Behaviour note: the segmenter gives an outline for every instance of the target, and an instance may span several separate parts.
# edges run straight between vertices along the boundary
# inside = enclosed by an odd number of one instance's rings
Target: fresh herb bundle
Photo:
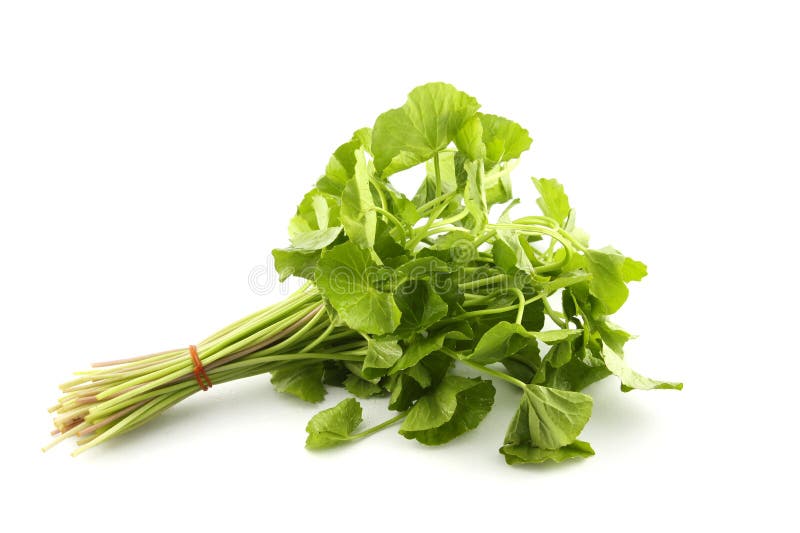
[[[521,389],[520,403],[500,449],[508,464],[558,461],[594,454],[588,443],[576,439],[591,416],[592,399],[580,390],[613,374],[621,381],[622,389],[682,388],[680,384],[647,379],[627,367],[622,349],[631,336],[608,319],[626,302],[629,282],[641,280],[647,274],[645,265],[611,248],[590,249],[588,235],[575,226],[575,214],[561,185],[553,179],[534,179],[541,214],[513,218],[510,173],[519,157],[532,143],[527,131],[509,119],[479,112],[476,99],[442,82],[414,88],[404,106],[380,114],[373,127],[359,130],[333,153],[324,175],[304,197],[289,224],[290,247],[272,251],[281,280],[293,275],[308,279],[307,284],[284,301],[234,323],[194,347],[101,364],[61,387],[64,394],[55,407],[56,443],[72,435],[79,438],[75,454],[140,426],[168,407],[213,384],[269,372],[275,388],[310,402],[321,402],[328,386],[342,386],[356,397],[386,396],[393,415],[373,428],[361,429],[361,404],[352,397],[316,414],[307,424],[308,448],[322,448],[359,439],[400,421],[399,434],[427,445],[443,444],[476,427],[492,408],[496,387],[491,379],[458,375],[460,366]],[[413,198],[404,197],[391,183],[390,176],[413,167],[424,168],[424,178]],[[499,216],[492,221],[489,208],[502,203]]]

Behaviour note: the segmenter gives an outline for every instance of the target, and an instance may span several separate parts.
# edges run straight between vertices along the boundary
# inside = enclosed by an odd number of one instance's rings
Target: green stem
[[[332,322],[322,334],[309,344],[300,351],[300,353],[304,353],[310,351],[315,347],[321,343],[327,338],[329,337],[332,332],[336,327],[335,323]]]
[[[277,353],[286,350],[299,340],[303,339],[309,331],[313,330],[319,321],[327,318],[327,311],[320,305],[319,309],[313,317],[304,325],[287,338],[275,344],[270,345],[264,353]]]
[[[210,343],[228,335],[244,325],[261,319],[266,315],[278,312],[290,306],[299,299],[303,298],[309,293],[308,289],[312,286],[312,282],[307,282],[296,291],[284,300],[264,309],[259,310],[225,327],[202,341],[201,344]]]
[[[558,222],[551,218],[546,216],[526,216],[512,221],[513,224],[528,226],[535,225],[545,225],[555,230],[559,228]]]
[[[381,214],[387,218],[391,222],[400,230],[404,240],[406,236],[406,231],[405,227],[402,222],[398,219],[391,213],[385,209],[375,206],[374,209],[376,212]]]
[[[307,359],[348,361],[363,362],[365,353],[352,352],[326,353],[313,353],[305,352],[305,353],[270,355],[245,359],[227,364],[223,368],[229,370],[237,368],[243,368],[267,363],[287,361],[294,361]]]
[[[459,283],[459,287],[462,289],[468,289],[477,288],[492,284],[498,281],[506,281],[509,277],[505,274],[497,274],[499,275],[492,276],[478,280],[463,283]]]
[[[428,229],[423,238],[426,239],[432,236],[440,233],[451,232],[460,232],[468,234],[471,234],[471,231],[466,228],[461,227],[457,226],[442,226],[438,224]]]
[[[447,207],[447,203],[444,203],[437,207],[429,216],[428,220],[424,226],[414,232],[419,234],[412,239],[406,247],[407,249],[412,250],[424,239],[428,237],[427,233],[433,223]]]
[[[480,163],[478,167],[478,175],[477,173],[478,182],[481,198],[481,204],[484,211],[488,216],[487,201],[485,183],[485,164],[483,160],[480,160]]]
[[[463,313],[455,317],[443,319],[442,323],[454,322],[473,317],[505,313],[516,310],[519,308],[518,304],[504,307],[482,309]],[[544,297],[545,293],[541,293],[524,301],[525,305],[527,305]]]
[[[544,254],[544,255],[547,259],[548,260],[552,261],[554,249],[555,249],[555,243],[558,242],[556,239],[551,239],[548,247]],[[532,246],[531,248],[535,251],[536,251]]]
[[[486,232],[473,242],[473,244],[477,249],[477,247],[496,235],[496,231],[492,230],[488,232]]]
[[[393,417],[379,424],[359,433],[355,434],[349,436],[347,440],[355,440],[363,438],[379,431],[394,424],[407,416],[408,412],[404,411]]]
[[[516,220],[508,226],[514,226],[508,229],[517,229],[522,230],[529,229],[533,226],[543,223],[554,226],[552,229],[556,231],[560,238],[550,233],[546,233],[557,239],[564,244],[563,238],[567,240],[579,250],[586,253],[589,249],[585,246],[569,232],[560,227],[554,220],[547,217],[525,217]]]
[[[567,327],[566,323],[559,317],[557,312],[553,310],[546,298],[544,298],[543,303],[546,311],[552,320],[562,329],[566,329]]]
[[[460,362],[478,371],[505,381],[514,385],[524,390],[528,387],[526,384],[510,375],[467,360],[459,359]]]
[[[435,152],[433,156],[435,174],[436,182],[436,197],[441,196],[442,192],[442,186],[441,181],[440,170],[439,153]]]
[[[465,301],[462,307],[473,307],[484,303],[493,300],[497,295],[498,291],[497,291],[486,294],[464,293]]]
[[[279,334],[308,315],[320,303],[312,302],[285,318],[274,323],[267,317],[260,326],[253,331],[250,335],[231,343],[225,338],[220,340],[210,348],[198,345],[203,363],[207,365],[224,357],[255,345]],[[147,390],[156,388],[192,373],[193,365],[187,351],[187,357],[171,366],[150,375],[145,375],[108,388],[96,396],[98,400],[106,399],[117,393],[121,393],[108,401],[109,404],[116,404]],[[128,390],[136,385],[142,386]]]
[[[387,206],[386,200],[380,185],[374,178],[375,177],[370,177],[369,180],[370,183],[375,189],[378,194],[381,204],[383,210],[386,210]]]
[[[447,218],[441,219],[438,223],[431,226],[431,229],[452,224],[461,220],[470,214],[468,208],[464,208],[457,214]]]
[[[437,208],[441,204],[446,204],[456,195],[456,191],[454,191],[435,198],[431,200],[420,206],[417,210],[420,215],[424,215],[428,210]]]
[[[515,323],[521,325],[524,312],[526,304],[525,296],[522,291],[518,288],[514,287],[512,290],[517,296],[519,300],[519,303]]]
[[[539,226],[515,224],[490,224],[489,226],[494,229],[505,230],[513,230],[520,234],[537,235],[546,235],[560,242],[565,252],[564,256],[560,261],[534,268],[536,274],[560,270],[568,263],[574,253],[572,244],[574,240],[572,236],[562,230],[555,231],[549,228]],[[581,244],[579,249],[586,250]]]

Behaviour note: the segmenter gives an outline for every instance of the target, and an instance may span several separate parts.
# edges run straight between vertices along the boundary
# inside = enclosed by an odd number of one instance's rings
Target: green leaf
[[[624,282],[627,283],[631,281],[641,281],[647,274],[647,267],[644,263],[625,257],[622,267],[622,277]]]
[[[512,274],[517,270],[516,265],[517,258],[513,249],[505,242],[501,239],[496,239],[492,245],[492,256],[494,263],[508,274]]]
[[[417,209],[417,207],[413,201],[408,199],[405,195],[394,189],[389,181],[379,181],[378,183],[384,191],[387,198],[388,204],[387,208],[393,213],[403,222],[411,228],[420,220],[421,216]]]
[[[579,336],[583,333],[581,329],[559,329],[555,330],[551,330],[538,332],[536,331],[532,331],[526,332],[531,336],[547,344],[555,344]]]
[[[598,365],[592,364],[588,364],[586,358],[581,359],[574,356],[571,360],[563,366],[548,370],[546,378],[540,383],[543,385],[564,390],[581,391],[590,385],[609,376],[610,373],[604,364]]]
[[[424,395],[427,389],[440,383],[453,364],[453,359],[443,354],[434,352],[413,366],[397,373],[390,374],[382,383],[391,393],[389,409],[400,411],[407,411],[414,402]]]
[[[342,361],[326,360],[323,363],[324,368],[323,375],[323,384],[339,387],[344,386],[344,382],[350,374],[350,372]]]
[[[291,276],[296,276],[311,280],[314,279],[314,275],[320,255],[318,251],[310,252],[290,248],[286,249],[274,249],[272,253],[274,260],[274,266],[279,275],[279,280],[282,282]]]
[[[524,349],[502,360],[503,365],[511,376],[527,384],[532,382],[542,362],[539,352],[539,346],[532,343]]]
[[[345,184],[354,174],[356,161],[355,158],[355,151],[363,148],[369,152],[369,143],[371,136],[371,130],[368,128],[362,128],[354,133],[350,141],[339,146],[330,159],[323,177],[318,180],[317,185],[317,189],[322,192],[336,198],[340,198]]]
[[[406,251],[392,235],[392,228],[382,220],[378,219],[376,230],[376,234],[375,243],[373,249],[375,252],[384,262],[391,261],[401,258],[401,263],[407,260]]]
[[[383,389],[378,385],[362,378],[354,374],[350,374],[343,383],[346,390],[355,396],[362,398],[367,398],[383,392]]]
[[[416,88],[409,94],[406,102],[402,107],[385,112],[378,117],[373,128],[372,149],[376,171],[385,177],[400,170],[406,169],[431,158],[435,152],[443,150],[455,138],[457,133],[479,108],[477,101],[472,97],[445,83],[430,83]]]
[[[530,384],[524,390],[519,407],[508,429],[504,444],[512,446],[524,446],[554,450],[573,444],[590,417],[592,409],[592,397],[578,392],[566,391]]]
[[[424,395],[425,389],[416,380],[404,373],[391,375],[386,383],[387,389],[391,392],[388,408],[397,411],[405,411],[409,409],[414,402]]]
[[[467,177],[466,184],[464,191],[464,204],[470,215],[472,220],[471,228],[474,234],[478,234],[483,230],[488,222],[486,198],[482,185],[480,170],[480,162],[471,162],[464,165]]]
[[[472,353],[466,359],[479,364],[488,364],[501,361],[513,355],[527,347],[533,341],[539,340],[546,343],[553,344],[581,335],[582,331],[575,329],[561,329],[549,331],[528,331],[521,325],[500,320],[481,337]]]
[[[544,215],[550,217],[563,226],[570,212],[570,207],[568,198],[564,191],[563,187],[556,179],[536,178],[532,178],[533,182],[540,194],[540,198],[536,201]]]
[[[315,230],[324,230],[332,226],[338,225],[339,215],[339,195],[333,196],[323,193],[319,189],[315,188],[306,194],[301,202],[298,206],[295,216],[290,220],[289,227],[289,237],[293,240],[300,235]]]
[[[624,345],[632,336],[613,323],[604,315],[605,307],[597,298],[590,293],[590,286],[587,282],[571,286],[563,292],[562,304],[565,312],[576,323],[581,323],[575,318],[578,313],[587,326],[585,330],[585,343],[593,352],[600,353],[601,341],[619,353],[623,352]]]
[[[577,284],[589,281],[591,277],[589,274],[577,272],[567,272],[549,281],[542,283],[541,286],[543,292],[554,293],[558,290],[563,288],[567,288]]]
[[[573,443],[554,450],[550,450],[527,445],[505,445],[499,449],[504,456],[508,465],[520,464],[534,464],[543,463],[547,461],[552,461],[559,463],[565,460],[575,458],[585,458],[594,455],[594,451],[588,443],[576,439]]]
[[[370,379],[376,378],[385,375],[403,354],[402,349],[398,344],[397,340],[389,338],[383,339],[373,339],[368,340],[367,349],[367,353],[363,365],[362,371],[365,376]]]
[[[513,198],[512,187],[510,176],[504,173],[491,179],[486,179],[484,182],[484,186],[486,197],[487,206],[490,207],[495,204],[499,204],[507,202]]]
[[[318,228],[322,230],[329,228],[330,216],[330,206],[324,197],[320,194],[312,196],[312,205]]]
[[[591,293],[599,299],[603,313],[610,315],[617,311],[626,302],[629,292],[623,279],[622,266],[626,258],[618,253],[606,250],[586,250],[585,255],[587,262],[587,267],[592,277],[590,284]]]
[[[454,141],[459,150],[463,153],[471,160],[480,160],[486,158],[486,148],[483,137],[484,134],[482,122],[482,116],[477,114],[467,120],[456,135]]]
[[[372,261],[368,252],[350,241],[327,250],[319,261],[316,283],[322,293],[338,313],[340,317],[349,327],[367,334],[378,335],[390,333],[400,324],[401,314],[391,294],[379,291],[372,283],[377,275],[377,265]]]
[[[424,330],[433,325],[448,314],[449,306],[433,289],[430,283],[421,279],[407,281],[397,289],[394,294],[396,303],[402,314],[402,318],[398,333],[403,335]]]
[[[362,421],[362,408],[358,401],[352,398],[347,398],[331,408],[321,411],[312,417],[308,423],[306,429],[308,435],[305,446],[310,449],[320,449],[334,446],[349,440],[354,431]]]
[[[425,357],[437,350],[441,349],[444,339],[444,335],[441,335],[424,338],[416,337],[408,346],[400,359],[396,363],[390,372],[390,375],[415,365]]]
[[[427,445],[437,445],[445,443],[476,427],[490,411],[494,401],[495,389],[491,382],[477,378],[471,379],[453,375],[445,377],[433,392],[421,398],[410,410],[400,429],[400,433],[407,438],[416,440]]]
[[[543,372],[538,373],[534,382],[545,386],[564,390],[579,391],[596,382],[611,375],[602,358],[595,355],[592,350],[583,345],[583,340],[579,339],[572,348],[572,357],[567,363],[556,368],[550,367],[542,367]]]
[[[500,361],[517,353],[531,344],[532,338],[524,328],[518,324],[500,321],[483,334],[472,352],[466,359],[479,364],[488,364]]]
[[[562,311],[567,319],[574,319],[577,315],[577,304],[573,296],[571,291],[567,288],[561,292]]]
[[[355,131],[353,135],[353,141],[357,142],[359,146],[363,148],[368,154],[373,155],[371,143],[372,143],[372,128],[365,127]]]
[[[358,150],[355,154],[356,161],[353,178],[347,181],[342,194],[342,203],[340,213],[341,220],[349,239],[363,248],[370,248],[375,244],[377,217],[369,182],[369,171],[362,152]]]
[[[513,274],[518,270],[526,270],[531,273],[533,268],[519,243],[513,240],[510,241],[518,246],[512,247],[504,238],[500,237],[495,240],[492,245],[492,254],[495,264],[509,274]],[[509,234],[511,232],[503,232]]]
[[[433,381],[431,374],[423,364],[417,364],[407,369],[405,374],[416,381],[421,387],[426,388],[430,387],[432,385]]]
[[[272,372],[271,382],[279,392],[291,394],[305,401],[315,403],[323,400],[326,392],[323,382],[323,362],[309,364],[303,361],[296,364],[291,364],[278,368]]]
[[[485,148],[485,159],[493,165],[503,161],[519,158],[522,153],[530,147],[532,140],[525,129],[515,122],[500,116],[478,113],[482,125],[483,141]]]
[[[571,344],[568,342],[560,342],[550,347],[543,360],[553,368],[559,368],[568,363],[571,359],[573,354]]]
[[[615,353],[622,354],[624,345],[632,336],[627,332],[623,330],[618,326],[607,320],[603,320],[599,321],[592,321],[592,325],[598,332],[604,344],[611,348]]]
[[[404,374],[412,378],[425,389],[429,388],[438,384],[446,375],[448,370],[453,366],[454,360],[448,356],[440,352],[433,352],[417,364],[405,370]]]
[[[440,273],[449,273],[451,270],[447,263],[433,256],[427,256],[413,259],[404,263],[395,270],[395,277],[394,284],[398,286],[410,280],[414,280],[429,279]]]
[[[611,350],[606,347],[602,353],[606,365],[610,372],[617,376],[621,382],[621,389],[625,392],[635,389],[643,390],[662,389],[667,389],[682,390],[684,384],[675,382],[667,382],[650,379],[632,370],[622,358]]]
[[[495,262],[508,273],[513,273],[517,270],[531,274],[534,272],[534,265],[522,245],[518,233],[510,230],[497,230],[497,238],[494,242],[492,251]],[[502,224],[511,223],[510,215],[507,210],[499,217],[498,222]]]
[[[291,240],[293,249],[304,251],[315,251],[326,247],[335,241],[341,232],[343,226],[336,226],[327,229],[311,230],[295,235]]]
[[[394,374],[398,372],[412,367],[421,361],[430,354],[442,348],[446,339],[467,340],[472,337],[468,325],[464,323],[462,324],[455,324],[449,327],[445,326],[446,330],[433,333],[427,336],[416,336],[407,343],[404,353],[396,362],[390,372],[390,374]]]

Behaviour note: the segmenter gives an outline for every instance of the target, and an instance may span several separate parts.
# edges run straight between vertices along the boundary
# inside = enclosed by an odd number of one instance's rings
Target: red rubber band
[[[192,358],[194,364],[194,368],[193,372],[200,388],[205,391],[212,387],[212,383],[206,372],[204,367],[198,355],[196,345],[189,345],[189,352]]]

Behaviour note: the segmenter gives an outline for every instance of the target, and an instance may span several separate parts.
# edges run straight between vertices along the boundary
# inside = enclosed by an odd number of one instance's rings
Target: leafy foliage
[[[431,445],[443,444],[476,427],[489,412],[494,401],[495,389],[491,382],[477,378],[471,379],[452,375],[446,377],[430,394],[423,397],[411,408],[400,429],[400,433],[410,439],[415,439],[424,444]]]
[[[682,390],[683,384],[681,383],[660,381],[645,377],[631,369],[624,360],[610,349],[604,348],[603,353],[605,363],[610,372],[619,378],[621,382],[621,388],[625,393],[633,389],[647,390],[656,389],[669,389]]]
[[[287,366],[273,371],[271,381],[278,391],[288,393],[306,401],[314,403],[322,401],[325,396],[325,389],[322,382],[323,378],[323,366],[321,362],[309,364],[302,362],[301,363]]]
[[[541,463],[549,461],[553,461],[559,463],[565,460],[575,458],[585,458],[594,455],[594,451],[588,443],[579,440],[575,440],[570,444],[554,450],[550,450],[528,445],[520,445],[508,444],[503,446],[500,451],[505,457],[507,463],[512,465],[516,464],[531,463]]]
[[[480,106],[474,98],[446,83],[431,83],[414,89],[409,95],[407,101],[402,107],[385,112],[377,118],[373,130],[372,149],[375,159],[375,167],[384,177],[432,158],[436,153],[446,148],[466,122],[472,117]]]
[[[330,302],[347,325],[356,330],[362,331],[367,334],[382,334],[391,333],[399,324],[401,313],[391,293],[382,290],[378,283],[381,272],[371,258],[369,253],[351,242],[347,242],[330,249],[325,252],[319,262],[319,273],[316,282],[322,293]]]
[[[385,394],[396,416],[354,437],[353,432],[361,421],[361,407],[352,398],[317,414],[308,425],[310,448],[325,447],[366,435],[403,418],[400,434],[428,445],[443,444],[478,426],[492,408],[495,390],[491,381],[454,374],[460,364],[504,380],[521,389],[521,400],[500,450],[509,464],[555,462],[594,455],[590,445],[577,439],[591,415],[592,399],[580,390],[612,374],[621,379],[623,389],[681,388],[681,384],[651,380],[630,369],[621,354],[631,335],[608,319],[627,301],[630,283],[645,278],[648,267],[612,248],[590,248],[588,235],[575,226],[576,216],[562,185],[555,179],[533,178],[541,214],[514,218],[510,212],[520,202],[512,196],[510,172],[532,142],[527,129],[506,118],[480,112],[476,99],[446,83],[431,83],[413,89],[403,105],[379,115],[373,127],[359,130],[333,153],[324,175],[303,199],[290,223],[291,247],[272,252],[282,279],[292,274],[312,280],[322,296],[330,327],[315,326],[315,349],[330,355],[324,363],[286,364],[273,371],[273,382],[281,390],[311,401],[321,400],[323,383],[344,386],[351,394],[364,398]],[[396,172],[418,166],[424,178],[412,200],[397,191],[389,180]],[[493,204],[507,204],[493,223],[489,211]]]
[[[349,398],[342,401],[333,407],[319,412],[308,422],[306,430],[308,434],[306,446],[311,449],[317,449],[331,447],[350,439],[353,432],[362,422],[362,409],[357,400]]]
[[[579,434],[590,417],[593,403],[591,397],[582,393],[551,388],[529,383],[524,389],[520,405],[512,421],[506,436],[505,444],[529,446],[551,450],[559,449],[572,443]]]

